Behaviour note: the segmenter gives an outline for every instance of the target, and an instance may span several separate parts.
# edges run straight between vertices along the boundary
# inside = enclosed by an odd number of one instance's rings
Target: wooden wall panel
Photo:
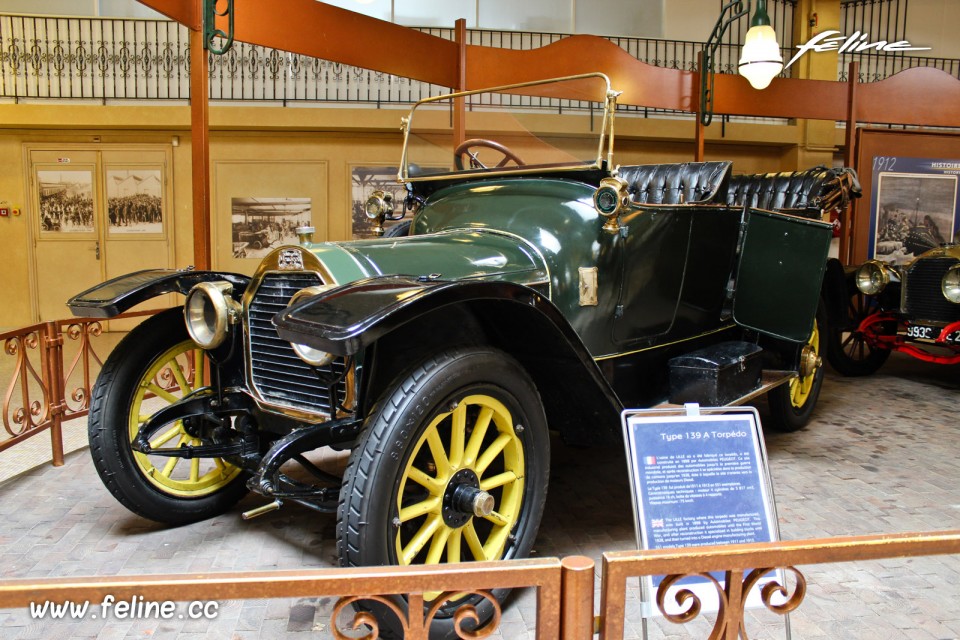
[[[610,78],[613,88],[623,92],[617,103],[686,111],[695,111],[698,90],[697,73],[653,66],[640,61],[606,39],[587,35],[575,35],[538,49],[526,50],[514,50],[477,46],[467,46],[467,89],[473,89],[592,72],[603,72]],[[572,94],[563,97],[577,99],[583,96]]]
[[[858,122],[885,123],[924,126],[943,126],[960,127],[960,80],[938,69],[926,67],[917,67],[905,70],[881,81],[859,84],[855,117]]]

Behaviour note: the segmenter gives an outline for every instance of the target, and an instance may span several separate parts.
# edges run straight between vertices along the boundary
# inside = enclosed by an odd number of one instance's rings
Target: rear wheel
[[[837,372],[845,376],[865,376],[875,373],[886,361],[890,354],[890,349],[878,349],[870,346],[863,334],[857,330],[861,322],[874,312],[873,298],[855,290],[850,296],[847,306],[847,317],[830,327],[826,337],[826,355],[829,363]]]
[[[88,428],[91,456],[102,481],[114,497],[131,511],[146,518],[168,524],[183,524],[209,518],[229,509],[246,493],[245,475],[240,468],[221,458],[185,458],[143,454],[133,450],[131,444],[143,423],[153,414],[203,385],[207,363],[204,352],[188,337],[181,308],[165,311],[147,320],[130,332],[117,346],[106,361],[93,389]],[[205,443],[196,431],[177,421],[161,429],[150,442],[153,449],[174,449],[184,445],[195,446]]]
[[[823,380],[824,372],[821,353],[822,346],[821,337],[821,328],[825,326],[825,313],[822,305],[818,310],[812,332],[802,351],[799,375],[788,383],[776,387],[767,394],[770,413],[768,424],[777,431],[789,432],[799,430],[807,424],[817,403]]]
[[[352,454],[345,475],[338,514],[338,549],[342,566],[437,564],[525,557],[533,545],[544,506],[549,466],[549,444],[545,416],[535,387],[519,363],[500,351],[483,348],[445,350],[403,375],[371,412],[361,441]],[[500,605],[508,590],[494,590],[491,600],[476,593],[451,597],[437,592],[424,594],[426,606],[438,608],[431,625],[431,638],[457,638],[454,610],[464,605],[474,606],[481,624],[499,615]],[[403,637],[403,624],[390,609],[406,610],[406,602],[397,598],[389,605],[370,601],[362,605],[377,616],[382,637]]]

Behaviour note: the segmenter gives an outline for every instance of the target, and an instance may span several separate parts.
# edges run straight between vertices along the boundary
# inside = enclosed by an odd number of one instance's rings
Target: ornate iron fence
[[[650,551],[610,552],[602,555],[600,616],[594,617],[594,560],[583,556],[442,565],[284,571],[237,572],[196,575],[142,575],[5,580],[0,586],[0,608],[30,607],[32,603],[98,603],[109,597],[118,601],[159,602],[338,596],[330,626],[335,638],[346,638],[345,630],[371,627],[366,639],[379,637],[375,617],[365,613],[347,614],[346,628],[340,614],[353,602],[374,601],[385,605],[397,615],[407,639],[426,639],[435,610],[449,598],[468,593],[494,602],[494,617],[481,629],[460,631],[460,638],[485,638],[498,629],[501,611],[490,594],[496,588],[534,587],[537,591],[537,639],[590,640],[598,630],[601,640],[616,640],[623,637],[627,579],[635,576],[667,575],[654,598],[663,612],[664,591],[684,576],[701,575],[713,581],[721,604],[709,637],[731,640],[749,637],[744,621],[745,595],[756,579],[774,568],[784,568],[792,578],[792,586],[769,582],[762,590],[762,602],[775,613],[786,614],[802,606],[808,584],[797,566],[923,556],[960,554],[960,531],[937,532],[852,537]],[[699,617],[701,602],[692,592],[681,590],[676,597],[683,612],[665,616],[670,621],[683,625]],[[466,603],[452,614],[459,624],[473,617],[475,609]],[[442,592],[431,609],[423,611],[424,592]],[[710,571],[725,574],[722,583],[710,577]],[[398,606],[396,596],[406,597],[409,607]],[[773,603],[777,594],[784,602]]]
[[[4,355],[11,359],[3,362],[0,371],[10,371],[10,381],[0,381],[2,396],[2,410],[0,414],[6,438],[0,440],[0,452],[38,434],[49,431],[54,466],[62,465],[64,456],[62,426],[63,422],[88,415],[91,389],[102,362],[91,340],[103,332],[101,320],[90,318],[79,318],[42,323],[0,334]],[[139,317],[153,314],[157,311],[127,313],[117,318]],[[64,359],[65,345],[73,346],[66,351],[75,352],[67,365]]]
[[[775,582],[766,583],[761,592],[763,605],[774,613],[785,614],[797,609],[803,602],[807,587],[805,577],[796,567],[802,565],[863,561],[905,557],[960,554],[960,529],[952,531],[863,536],[648,551],[604,552],[602,568],[600,639],[619,640],[623,637],[627,579],[631,577],[658,575],[666,576],[653,596],[656,605],[670,622],[685,624],[697,618],[701,610],[701,601],[693,592],[683,589],[677,592],[676,603],[682,612],[666,614],[667,591],[682,578],[694,575],[711,580],[721,604],[709,638],[734,640],[747,637],[744,621],[746,595],[759,578],[774,569],[784,569],[784,574],[792,577],[792,585]],[[722,583],[711,577],[711,572],[720,572],[724,577]],[[777,595],[783,602],[775,602]]]

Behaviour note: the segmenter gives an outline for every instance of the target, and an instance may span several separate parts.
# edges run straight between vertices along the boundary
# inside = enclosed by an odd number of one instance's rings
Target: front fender
[[[233,284],[238,293],[242,293],[250,281],[249,277],[240,274],[225,272],[156,269],[139,271],[117,277],[97,285],[72,297],[67,304],[75,316],[105,318],[113,317],[142,302],[163,294],[177,292],[185,295],[198,283],[217,280],[225,280]]]
[[[487,281],[421,281],[411,277],[383,276],[355,282],[310,298],[277,314],[273,319],[281,338],[341,356],[350,356],[376,343],[376,370],[386,374],[383,380],[370,382],[370,394],[373,401],[385,391],[384,383],[410,364],[410,349],[417,349],[425,358],[431,349],[444,347],[446,340],[488,344],[510,354],[527,370],[540,392],[549,423],[570,443],[593,444],[619,441],[619,415],[623,405],[573,328],[553,303],[533,289],[516,283]]]
[[[558,310],[543,296],[528,287],[508,282],[474,281],[434,281],[404,276],[379,276],[356,281],[310,298],[277,314],[273,319],[281,338],[310,346],[340,356],[353,355],[395,329],[428,313],[449,305],[484,300],[508,301],[539,308],[541,312],[557,315],[554,323],[565,327],[576,342],[580,341]]]

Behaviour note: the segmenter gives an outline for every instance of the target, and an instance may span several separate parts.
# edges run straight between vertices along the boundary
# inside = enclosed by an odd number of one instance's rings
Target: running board
[[[776,387],[785,384],[789,382],[798,376],[797,371],[783,370],[764,370],[761,375],[761,383],[758,388],[742,396],[727,404],[726,406],[736,406],[745,404],[754,399],[766,393]],[[656,405],[652,408],[658,409],[673,408],[682,408],[684,405],[673,404],[665,402]]]

